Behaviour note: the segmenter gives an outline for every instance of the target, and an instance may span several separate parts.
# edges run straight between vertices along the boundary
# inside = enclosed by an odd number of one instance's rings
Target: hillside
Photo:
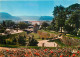
[[[13,20],[18,21],[16,20],[21,20],[19,17],[13,16],[9,14],[4,12],[0,12],[0,20]]]
[[[50,21],[54,18],[51,16],[13,16],[9,14],[4,12],[0,12],[0,20],[8,20],[21,21]]]
[[[20,17],[22,20],[27,21],[50,21],[54,18],[51,16],[17,16]]]

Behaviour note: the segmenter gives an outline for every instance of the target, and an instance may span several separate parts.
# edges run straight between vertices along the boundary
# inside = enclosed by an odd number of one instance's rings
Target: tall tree
[[[53,13],[54,17],[58,16],[59,12],[64,11],[65,8],[61,5],[59,6],[54,7],[54,9]]]
[[[80,14],[80,4],[76,4],[78,3],[74,4],[73,4],[68,7],[64,8],[63,6],[60,6],[62,5],[54,7],[54,9],[53,13],[55,22],[54,21],[55,25],[54,26],[56,29],[58,31],[60,27],[64,27],[66,31],[67,29],[69,32],[69,30],[74,31],[74,28],[78,30],[78,29],[80,25],[80,16],[79,18]],[[68,29],[66,28],[69,27]],[[61,31],[62,33],[62,28]],[[71,30],[71,29],[72,29],[73,30]]]
[[[65,24],[66,17],[65,8],[64,7],[60,5],[61,6],[56,6],[54,9],[53,13],[55,21],[55,26],[58,31],[61,26],[61,31],[62,33],[62,28]]]
[[[24,29],[28,27],[28,24],[24,22],[20,22],[19,21],[18,26],[20,29]]]
[[[74,28],[78,30],[80,23],[80,10],[73,12],[69,20],[69,24],[73,26]]]
[[[50,25],[46,22],[43,22],[41,26],[41,28],[46,30],[46,26],[47,27]]]

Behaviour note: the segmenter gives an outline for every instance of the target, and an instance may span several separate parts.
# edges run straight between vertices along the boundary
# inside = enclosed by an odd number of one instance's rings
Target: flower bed
[[[50,48],[45,49],[39,48],[41,49],[34,49],[20,48],[12,48],[14,49],[4,50],[0,50],[0,57],[79,57],[80,55],[80,50],[74,49],[69,49],[71,48],[66,49],[68,48],[58,49],[48,49]],[[73,51],[74,51],[74,52],[73,53]]]

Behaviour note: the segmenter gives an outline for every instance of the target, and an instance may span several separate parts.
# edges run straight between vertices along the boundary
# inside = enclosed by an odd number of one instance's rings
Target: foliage
[[[28,24],[24,22],[19,22],[18,25],[19,28],[22,29],[26,29],[28,26]]]
[[[5,26],[4,28],[2,24],[0,24],[0,33],[4,33],[5,31]]]
[[[0,50],[0,56],[3,57],[1,56],[8,57],[17,57],[15,56],[19,57],[17,56],[22,57],[79,57],[80,55],[80,50],[77,48],[72,48],[74,49],[70,48],[62,48],[52,49],[54,48],[51,49],[47,48],[43,49],[39,48],[41,49],[37,49],[31,48],[33,49],[23,48],[10,48],[12,49],[8,49]]]
[[[6,35],[0,35],[0,44],[4,44],[17,45],[26,45],[26,36],[27,36],[25,32],[21,32],[23,33],[14,34]]]
[[[62,38],[62,42],[67,45],[70,46],[75,46],[79,45],[80,40],[76,38],[74,37],[76,36],[70,35],[72,36],[68,35],[69,36],[63,35]]]
[[[49,40],[49,42],[56,42],[59,46],[63,47],[68,45],[63,44],[60,39],[55,39],[57,40]]]
[[[0,33],[4,33],[5,31],[5,29],[0,29]]]
[[[46,28],[50,25],[48,23],[44,22],[43,22],[41,26],[42,29],[46,30]]]
[[[38,33],[31,33],[29,34],[35,36],[33,38],[38,41],[43,40],[41,39],[40,38],[40,37]]]
[[[80,11],[77,11],[73,12],[69,20],[69,24],[76,29],[78,29],[80,24],[79,25],[80,20],[79,22],[80,15]]]
[[[11,20],[6,20],[4,21],[3,22],[3,27],[8,27],[6,28],[13,27],[15,24],[15,22]]]
[[[51,27],[53,24],[54,29],[53,27],[53,30],[58,31],[59,31],[60,27],[62,32],[62,26],[66,32],[67,30],[67,32],[72,34],[77,35],[77,32],[79,28],[80,24],[80,4],[76,4],[78,3],[74,4],[73,4],[68,7],[66,7],[66,8],[60,5],[61,6],[58,6],[54,7],[53,16],[54,14],[53,22],[52,20]],[[50,26],[49,25],[49,27],[50,27]]]
[[[57,37],[58,37],[58,33],[45,31],[43,29],[42,31],[40,30],[39,29],[38,33],[41,39],[43,38],[46,39]]]
[[[54,7],[54,11],[53,12],[54,17],[53,21],[55,22],[52,23],[55,23],[54,27],[57,32],[61,26],[61,31],[62,33],[62,28],[65,24],[66,17],[65,8],[61,5],[59,6]]]
[[[38,42],[38,41],[33,38],[29,40],[29,46],[37,46]]]
[[[65,24],[64,29],[66,31],[69,33],[71,33],[74,29],[74,27],[69,26],[71,25]]]
[[[54,7],[53,15],[56,16],[58,16],[58,13],[62,11],[64,11],[65,8],[61,5],[59,6]]]
[[[80,28],[77,33],[77,34],[80,38]]]

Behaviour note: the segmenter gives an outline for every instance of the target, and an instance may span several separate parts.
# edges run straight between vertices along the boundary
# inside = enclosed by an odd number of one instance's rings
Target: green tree
[[[61,26],[61,33],[62,31],[62,27],[64,27],[66,18],[65,8],[64,7],[60,5],[61,6],[56,6],[54,9],[53,13],[55,22],[54,21],[55,25],[55,29],[58,31]]]
[[[41,26],[41,28],[46,30],[46,28],[50,25],[46,22],[43,22]]]
[[[29,46],[37,46],[38,42],[38,41],[33,38],[31,38],[29,42]]]
[[[68,31],[68,32],[73,32],[74,31],[77,32],[77,30],[79,29],[79,26],[80,26],[80,4],[77,4],[77,3],[76,4],[73,4],[68,7],[65,8],[63,6],[60,5],[60,6],[56,6],[56,7],[54,7],[53,15],[54,15],[54,21],[53,24],[54,24],[54,27],[56,31],[58,31],[60,27],[63,27],[64,28],[64,30]],[[62,30],[62,29],[61,29]],[[72,29],[72,30],[71,29]],[[61,32],[62,32],[62,31]]]
[[[26,29],[28,26],[28,24],[24,22],[19,22],[18,25],[20,29]]]
[[[64,11],[65,8],[61,5],[59,6],[54,7],[54,9],[53,13],[54,17],[58,16],[59,12]]]
[[[68,23],[76,29],[78,30],[80,23],[80,10],[73,12],[70,18]]]
[[[15,22],[11,20],[6,20],[4,21],[3,22],[3,26],[7,28],[13,28],[13,27],[15,24]]]

